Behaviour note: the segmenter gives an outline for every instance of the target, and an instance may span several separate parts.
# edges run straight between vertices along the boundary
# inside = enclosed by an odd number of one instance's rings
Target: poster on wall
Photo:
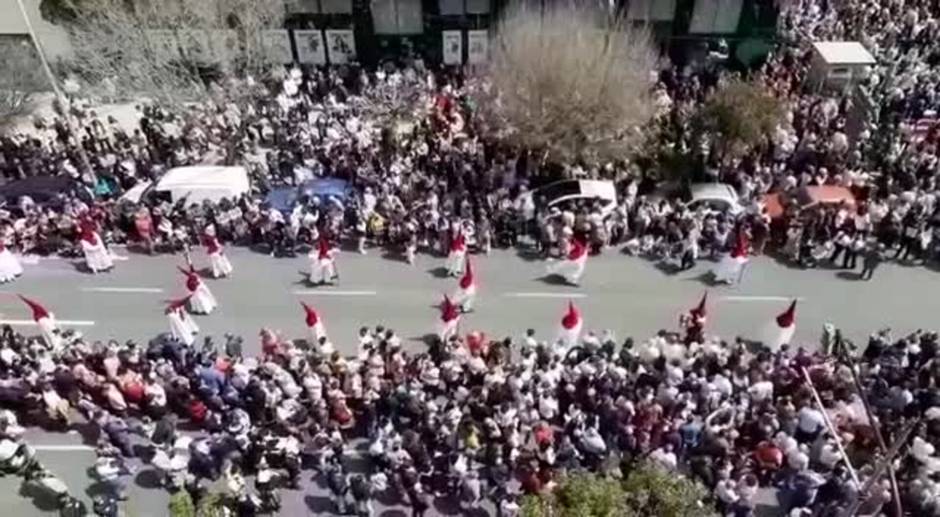
[[[321,30],[293,30],[294,41],[300,63],[320,65],[326,63],[326,51]]]
[[[150,44],[154,55],[157,59],[174,60],[178,59],[180,55],[175,31],[170,29],[156,29],[147,31],[147,37],[150,41]]]
[[[356,60],[356,50],[353,30],[349,29],[333,29],[324,31],[327,44],[329,60],[331,64],[341,64]]]
[[[270,30],[265,30],[261,32],[262,44],[265,50],[265,54],[271,62],[278,63],[293,63],[293,54],[291,48],[290,36],[288,30],[272,29]]]
[[[488,34],[486,30],[471,30],[467,32],[468,48],[468,62],[471,64],[477,64],[486,63],[488,56]]]
[[[181,49],[185,58],[191,61],[198,62],[207,62],[211,60],[211,50],[208,31],[198,29],[191,29],[189,30],[182,30],[178,31],[178,35]]]
[[[443,56],[443,62],[447,65],[458,65],[462,63],[462,33],[458,30],[442,30]]]
[[[234,30],[228,29],[218,29],[209,31],[210,48],[211,52],[211,57],[214,62],[218,62],[227,61],[234,57],[238,51],[238,43],[237,34]]]

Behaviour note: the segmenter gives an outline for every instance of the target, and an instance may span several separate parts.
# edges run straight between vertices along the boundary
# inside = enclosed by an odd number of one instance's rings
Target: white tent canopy
[[[861,43],[853,41],[828,41],[826,42],[817,42],[813,44],[815,51],[825,64],[832,66],[847,65],[870,65],[875,64],[876,60],[872,55]]]

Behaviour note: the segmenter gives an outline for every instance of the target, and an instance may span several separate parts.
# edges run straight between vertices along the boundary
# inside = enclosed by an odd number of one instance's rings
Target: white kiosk
[[[877,62],[872,55],[861,43],[854,41],[829,41],[813,43],[814,51],[811,73],[812,81],[818,86],[827,86],[842,89],[867,76],[870,67]]]

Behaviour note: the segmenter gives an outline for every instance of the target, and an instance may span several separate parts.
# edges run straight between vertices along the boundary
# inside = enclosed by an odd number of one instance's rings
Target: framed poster
[[[278,63],[291,63],[294,61],[289,32],[287,30],[275,29],[261,31],[262,44],[266,55],[271,62]]]
[[[209,39],[211,54],[211,59],[216,62],[226,61],[234,56],[238,53],[238,39],[236,30],[226,29],[209,30]]]
[[[488,34],[486,30],[467,30],[468,50],[468,63],[475,64],[485,63],[488,58]]]
[[[458,30],[444,30],[442,33],[443,55],[443,63],[449,65],[458,65],[462,63],[462,32]]]
[[[317,65],[326,63],[326,51],[321,30],[294,30],[293,35],[299,63],[315,64]]]
[[[178,30],[179,43],[185,59],[197,62],[207,62],[211,60],[212,50],[210,44],[209,33],[201,29]]]
[[[352,29],[332,29],[324,31],[327,45],[329,60],[331,64],[342,64],[356,59],[356,51],[354,33]]]
[[[147,30],[146,32],[154,57],[158,59],[171,61],[179,59],[180,55],[175,31],[170,29],[157,29],[153,30]]]

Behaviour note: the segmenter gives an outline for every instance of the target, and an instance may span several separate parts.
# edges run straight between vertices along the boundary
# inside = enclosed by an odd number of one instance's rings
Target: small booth
[[[841,89],[847,87],[868,75],[870,67],[877,62],[870,52],[860,42],[836,41],[828,42],[817,42],[813,44],[814,52],[811,73],[811,79],[818,88],[823,86]]]

